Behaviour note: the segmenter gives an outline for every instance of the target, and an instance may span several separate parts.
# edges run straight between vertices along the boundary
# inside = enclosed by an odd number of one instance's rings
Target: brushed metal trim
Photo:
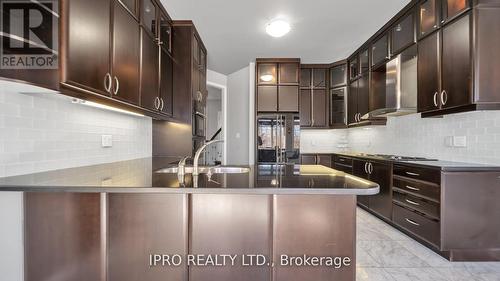
[[[107,237],[108,231],[108,226],[107,222],[108,212],[108,193],[100,193],[100,232],[101,254],[100,252],[101,260],[101,281],[106,281],[107,279],[108,271],[107,273],[108,267],[108,235]]]

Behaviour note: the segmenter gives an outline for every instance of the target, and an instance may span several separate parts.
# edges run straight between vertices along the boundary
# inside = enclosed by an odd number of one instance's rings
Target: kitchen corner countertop
[[[198,187],[193,187],[193,177],[187,173],[185,177],[185,186],[181,187],[177,178],[177,174],[160,173],[156,171],[169,167],[175,167],[178,159],[172,158],[146,158],[141,159],[67,169],[17,176],[0,178],[0,191],[45,192],[72,192],[139,193],[206,193],[211,194],[224,193],[247,194],[293,194],[356,195],[373,195],[379,193],[379,185],[375,183],[327,167],[316,165],[266,165],[244,166],[250,169],[247,173],[235,174],[212,174],[210,178],[205,174],[201,174],[198,178]]]
[[[439,169],[444,172],[483,172],[500,171],[500,166],[490,165],[486,164],[470,163],[463,162],[445,161],[438,160],[412,161],[405,160],[405,161],[398,160],[384,159],[372,154],[349,152],[343,152],[341,153],[331,153],[331,154],[348,157],[362,159],[371,159],[375,161],[383,161],[403,165],[421,166],[424,167]]]

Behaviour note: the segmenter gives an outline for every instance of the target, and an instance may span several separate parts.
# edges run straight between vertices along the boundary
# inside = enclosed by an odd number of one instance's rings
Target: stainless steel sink
[[[199,173],[204,174],[212,173],[213,174],[238,174],[247,173],[251,170],[248,168],[240,167],[218,166],[214,167],[206,166],[199,166],[198,169]],[[168,167],[170,168],[166,168],[156,171],[156,173],[161,173],[176,174],[178,171],[178,167]],[[193,172],[193,167],[191,166],[186,166],[185,169],[185,173],[188,174],[192,174]]]

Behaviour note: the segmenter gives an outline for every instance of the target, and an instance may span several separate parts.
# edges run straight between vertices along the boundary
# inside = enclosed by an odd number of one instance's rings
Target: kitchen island
[[[248,167],[243,173],[224,173],[202,174],[196,179],[187,173],[181,185],[176,173],[157,172],[175,163],[175,159],[155,158],[129,161],[20,176],[0,179],[0,190],[22,192],[24,204],[24,262],[25,280],[253,280],[355,280],[356,195],[374,195],[380,190],[377,184],[326,167],[313,165],[260,165]]]

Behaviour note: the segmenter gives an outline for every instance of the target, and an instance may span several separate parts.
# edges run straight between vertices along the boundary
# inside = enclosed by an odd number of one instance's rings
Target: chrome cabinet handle
[[[416,173],[410,172],[406,172],[407,175],[415,176],[419,176],[421,175]]]
[[[369,174],[368,173],[368,167],[367,169],[368,162],[365,162],[365,167],[364,167],[365,169],[365,173]]]
[[[116,85],[114,92],[114,95],[118,95],[119,90],[120,86],[119,79],[115,76],[114,78]]]
[[[110,74],[111,73],[106,73],[104,80],[104,87],[106,91],[106,92],[110,93],[111,90],[112,78]]]
[[[448,100],[448,96],[446,90],[443,90],[441,93],[441,99],[442,105],[446,105],[446,104]]]
[[[407,222],[416,226],[420,226],[421,225],[417,223],[410,219],[406,218],[405,219]]]
[[[407,199],[405,199],[406,202],[416,206],[420,206],[420,204],[414,201]]]
[[[161,106],[160,107],[160,111],[163,111],[164,107],[164,102],[163,98],[160,98]]]
[[[418,188],[413,187],[408,185],[406,185],[406,188],[412,190],[416,191],[420,191],[420,189]]]
[[[369,174],[372,174],[373,172],[373,164],[371,163],[370,162],[368,167],[369,169]]]
[[[156,97],[154,103],[155,109],[158,110],[159,109],[159,105],[160,101],[159,102],[159,97]]]
[[[438,106],[438,99],[437,101],[438,92],[435,92],[433,100],[434,100],[434,104],[437,108]]]

